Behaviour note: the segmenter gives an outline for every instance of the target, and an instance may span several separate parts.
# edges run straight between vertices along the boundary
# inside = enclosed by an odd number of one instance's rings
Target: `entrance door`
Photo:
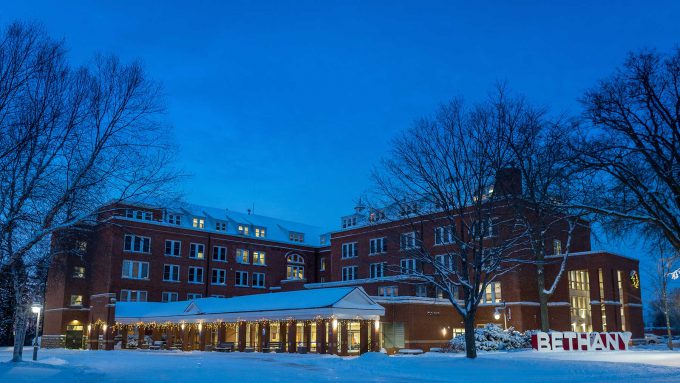
[[[67,330],[65,338],[65,348],[70,349],[81,349],[83,345],[83,330]]]

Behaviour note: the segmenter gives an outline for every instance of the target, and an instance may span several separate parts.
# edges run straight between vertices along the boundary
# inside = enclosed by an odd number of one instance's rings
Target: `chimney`
[[[513,167],[499,169],[497,173],[494,188],[494,194],[501,196],[518,196],[522,194],[522,179],[520,170]]]

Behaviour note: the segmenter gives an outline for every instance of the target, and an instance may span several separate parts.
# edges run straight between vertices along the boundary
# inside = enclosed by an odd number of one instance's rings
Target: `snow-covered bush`
[[[482,328],[475,329],[475,340],[477,350],[484,351],[491,351],[527,348],[531,347],[531,337],[530,332],[523,334],[511,328],[504,330],[494,324],[487,324]],[[461,351],[465,351],[465,335],[458,335],[450,341],[450,349],[456,352]]]

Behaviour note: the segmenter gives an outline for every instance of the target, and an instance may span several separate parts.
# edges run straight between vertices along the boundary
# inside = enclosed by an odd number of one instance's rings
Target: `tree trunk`
[[[546,332],[550,329],[548,306],[549,295],[545,293],[545,279],[544,268],[542,264],[537,265],[537,284],[539,296],[540,310],[540,314],[541,330]]]
[[[17,307],[17,310],[15,314],[14,326],[15,332],[13,353],[12,362],[22,362],[22,356],[25,339],[27,323],[26,313],[23,307]]]
[[[666,324],[666,329],[668,338],[668,342],[667,347],[668,345],[669,350],[673,350],[673,343],[671,325],[670,321],[669,308],[667,293],[667,275],[664,274],[662,284],[662,297],[664,308],[664,313]]]
[[[469,313],[464,319],[465,333],[466,355],[467,358],[473,359],[477,357],[476,348],[475,337],[475,333],[474,314]]]

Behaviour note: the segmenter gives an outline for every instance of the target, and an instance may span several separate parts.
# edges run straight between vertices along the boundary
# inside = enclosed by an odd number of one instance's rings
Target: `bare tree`
[[[51,233],[95,218],[102,207],[112,202],[132,199],[142,201],[164,195],[177,175],[168,165],[173,157],[162,118],[163,106],[159,85],[149,80],[139,63],[123,64],[114,56],[97,56],[90,67],[72,68],[66,61],[63,44],[49,38],[38,26],[17,24],[8,27],[0,43],[0,262],[9,266],[16,296],[17,307],[14,316],[15,333],[13,361],[20,361],[30,303],[35,297],[22,282],[36,275],[36,271],[49,263],[49,251],[36,251],[47,246]]]
[[[375,173],[374,177],[382,205],[396,206],[402,220],[406,218],[416,234],[423,222],[430,221],[442,226],[445,238],[436,249],[423,244],[422,231],[416,236],[401,237],[401,248],[407,256],[424,266],[402,268],[401,273],[418,280],[427,282],[442,290],[457,313],[462,316],[465,328],[466,352],[468,358],[476,358],[475,334],[475,316],[486,289],[492,282],[518,265],[524,232],[516,232],[513,218],[506,203],[512,191],[502,190],[504,184],[497,179],[510,164],[510,154],[506,139],[508,118],[503,109],[507,103],[494,99],[468,108],[459,100],[443,105],[434,119],[421,119],[410,129],[394,140],[391,155]]]
[[[657,251],[653,252],[652,256],[655,261],[656,269],[654,274],[655,278],[655,282],[654,291],[659,304],[658,308],[663,314],[668,340],[667,346],[671,351],[673,347],[671,316],[672,306],[668,286],[669,280],[680,263],[680,255],[664,240],[662,240],[653,246]]]
[[[591,179],[600,181],[595,187],[602,192],[581,205],[605,217],[609,223],[620,231],[639,224],[647,234],[656,237],[657,231],[679,252],[680,245],[680,47],[669,54],[661,54],[651,51],[632,53],[624,65],[611,76],[586,93],[583,102],[586,120],[591,124],[591,131],[576,148],[579,152],[578,160],[590,173]]]

